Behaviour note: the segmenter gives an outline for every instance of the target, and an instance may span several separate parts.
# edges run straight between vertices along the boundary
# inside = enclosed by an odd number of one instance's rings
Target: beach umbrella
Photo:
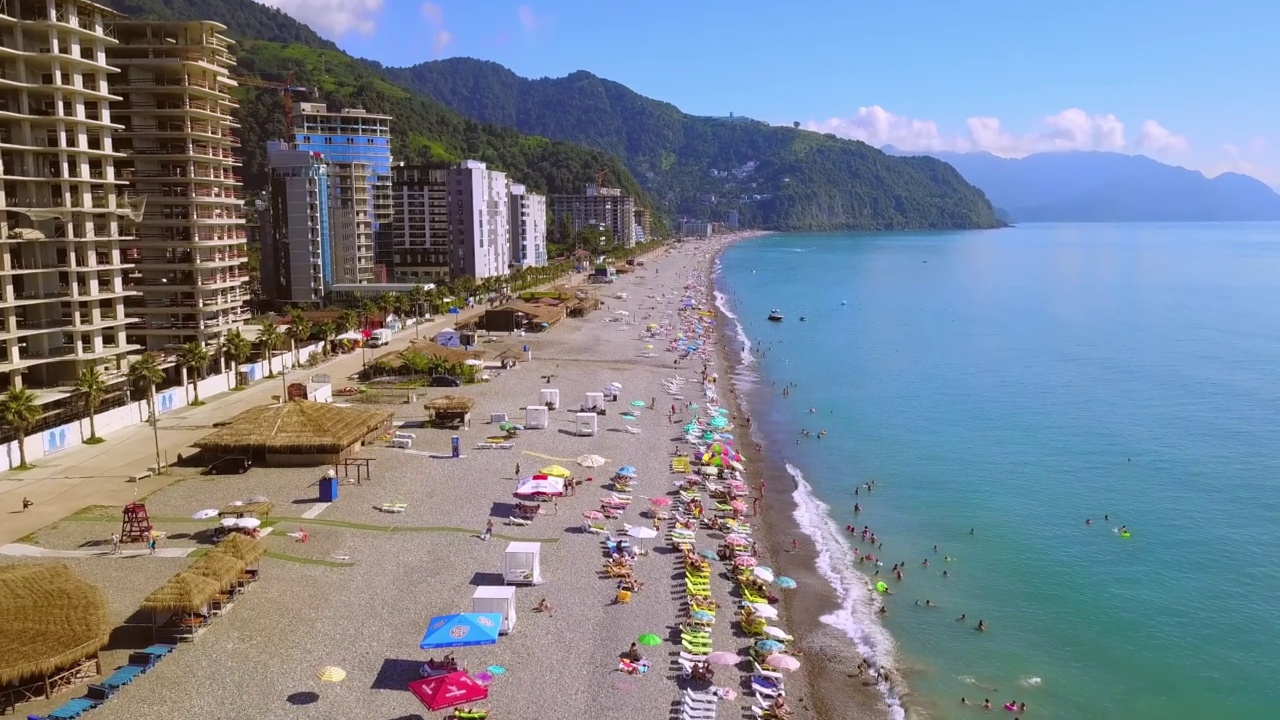
[[[725,651],[716,651],[709,654],[706,658],[706,662],[713,665],[732,666],[742,661],[741,657],[734,653]]]
[[[669,497],[662,496],[649,499],[650,505],[656,507],[666,507],[670,505],[672,501]]]
[[[776,640],[765,639],[756,642],[755,646],[758,651],[770,653],[779,651],[786,648],[783,643]]]
[[[429,623],[420,645],[420,649],[429,649],[496,644],[502,620],[502,613],[462,613],[434,617]]]
[[[642,400],[633,400],[630,404],[635,407],[644,407],[648,404]]]
[[[564,480],[557,477],[536,476],[519,481],[514,496],[522,497],[543,495],[550,496],[562,496],[564,492]]]
[[[624,466],[618,469],[615,474],[629,477],[636,475],[636,470],[633,466]]]
[[[222,527],[231,527],[236,526],[238,518],[224,518],[218,523]]]
[[[766,583],[774,581],[775,576],[771,568],[762,566],[758,566],[752,569],[752,574],[757,578]]]
[[[631,526],[627,531],[626,535],[639,539],[650,539],[656,537],[658,531],[650,527],[642,526]]]
[[[251,504],[254,503],[261,503],[268,502],[268,498],[264,496],[260,495],[255,495],[245,500],[245,503]]]
[[[600,520],[604,519],[603,514],[597,511],[583,511],[583,517],[589,520]]]
[[[705,465],[700,468],[700,472],[704,475],[710,476],[714,476],[719,473],[719,469],[713,466]]]
[[[756,558],[748,556],[742,556],[744,557],[739,557],[734,560],[734,566],[741,568],[751,568],[756,566],[758,562]]]
[[[236,520],[235,525],[237,527],[248,529],[253,529],[259,527],[262,521],[257,518],[240,518]]]
[[[192,519],[195,520],[207,520],[218,516],[219,512],[217,509],[203,509],[193,514]]]
[[[539,470],[539,473],[548,476],[566,478],[570,477],[573,474],[568,470],[558,465],[550,465]]]
[[[580,466],[591,468],[599,467],[605,464],[608,460],[598,455],[588,454],[590,455],[583,455],[578,457],[576,461]]]
[[[777,609],[767,604],[761,603],[752,604],[751,607],[756,615],[761,618],[770,620],[779,618],[779,613]]]
[[[731,534],[724,538],[725,542],[734,545],[750,545],[750,539],[738,534]]]
[[[745,511],[746,507],[742,501],[738,500],[730,501],[730,506],[732,510],[739,512]]]
[[[775,653],[770,655],[766,659],[766,664],[776,669],[792,671],[799,669],[801,662],[793,656],[781,653]]]
[[[639,636],[636,642],[641,645],[650,646],[656,646],[661,644],[662,640],[657,634],[647,633]]]
[[[504,432],[510,432],[518,429],[514,423],[508,422],[503,422],[499,424],[499,429]]]
[[[719,559],[717,554],[712,551],[702,551],[697,553],[704,558],[711,560],[715,560]]]
[[[765,634],[772,638],[782,640],[790,640],[791,636],[781,629],[775,626],[766,626],[763,630],[764,634]]]
[[[695,610],[690,615],[690,617],[693,621],[703,623],[713,623],[716,617],[710,612],[703,610]]]
[[[434,712],[450,707],[471,703],[488,698],[488,690],[484,685],[464,671],[460,671],[443,675],[415,680],[408,683],[408,689],[425,707]]]
[[[797,583],[793,579],[783,576],[785,577],[779,577],[773,582],[779,587],[785,589],[794,589],[797,587]]]
[[[621,383],[615,382],[610,382],[609,387],[615,390],[621,390],[623,387]]]
[[[334,666],[328,666],[317,671],[317,676],[321,681],[328,682],[339,682],[346,678],[347,673],[344,669]]]

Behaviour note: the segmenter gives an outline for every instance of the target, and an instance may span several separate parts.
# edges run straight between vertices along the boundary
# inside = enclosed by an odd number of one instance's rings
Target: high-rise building
[[[465,160],[448,170],[448,207],[451,241],[450,271],[453,277],[469,276],[479,279],[504,275],[509,272],[511,261],[511,238],[509,185],[506,173],[488,169],[484,162]]]
[[[285,143],[269,142],[268,150],[270,172],[268,211],[261,218],[263,245],[262,290],[267,299],[282,303],[317,303],[323,301],[327,287],[334,282],[333,276],[329,176],[329,165],[319,153],[291,149]]]
[[[333,283],[340,284],[370,283],[375,281],[374,264],[374,235],[371,214],[371,189],[369,184],[370,168],[367,163],[331,163],[329,168],[331,253]]]
[[[83,367],[113,363],[133,347],[127,343],[123,256],[119,245],[138,215],[137,208],[124,196],[125,184],[116,174],[115,164],[121,155],[114,148],[110,93],[107,77],[116,70],[107,63],[107,48],[115,43],[108,26],[118,14],[97,4],[75,0],[3,0],[0,9],[0,390],[10,386],[51,386],[71,381]]]
[[[369,113],[358,107],[331,112],[323,103],[300,103],[294,106],[291,142],[293,149],[321,153],[329,163],[365,163],[370,167],[371,207],[376,262],[385,266],[392,262],[391,221],[392,216],[391,179],[392,158],[390,142],[392,117]]]
[[[615,243],[622,247],[633,247],[636,243],[635,199],[616,188],[605,188],[587,184],[582,195],[557,195],[552,198],[553,215],[558,223],[566,219],[575,232],[589,226],[602,226],[610,230]]]
[[[512,245],[511,264],[518,267],[538,267],[547,265],[547,219],[546,196],[528,191],[524,185],[513,183],[509,185],[511,234]]]
[[[399,283],[426,282],[447,282],[450,278],[450,224],[448,187],[449,166],[444,164],[411,166],[399,165],[393,168],[391,240],[393,251],[393,281]]]
[[[111,91],[121,99],[111,102],[112,118],[123,127],[115,132],[116,149],[126,154],[116,165],[118,178],[130,181],[132,193],[145,199],[145,211],[133,238],[122,241],[125,262],[132,266],[124,275],[125,288],[138,294],[125,300],[128,313],[141,319],[127,328],[128,342],[154,350],[171,349],[196,340],[211,347],[248,317],[249,279],[243,195],[236,169],[235,107],[230,69],[236,63],[223,25],[207,21],[122,21],[115,24],[119,44],[107,48],[107,61],[121,70],[110,78]]]

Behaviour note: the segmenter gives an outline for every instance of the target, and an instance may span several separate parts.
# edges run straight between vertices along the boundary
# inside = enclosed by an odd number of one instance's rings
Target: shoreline
[[[747,460],[748,478],[756,489],[764,481],[764,509],[759,517],[767,557],[778,574],[793,578],[804,591],[784,594],[782,603],[785,625],[797,636],[805,662],[797,680],[803,678],[803,694],[793,692],[804,709],[812,708],[813,716],[821,720],[883,720],[893,717],[888,697],[877,684],[863,679],[853,671],[864,658],[848,635],[839,628],[822,620],[843,607],[837,590],[818,570],[819,557],[814,539],[798,522],[800,510],[796,497],[801,487],[782,457],[770,451],[769,442],[748,423],[750,443],[741,444],[740,451]],[[721,394],[721,401],[734,415],[749,418],[751,389],[740,388],[735,378],[746,365],[731,351],[741,342],[726,322],[719,322],[716,329],[716,368],[721,378],[727,379],[729,392]],[[735,242],[773,233],[759,232],[726,239],[709,258],[706,271],[713,294],[721,292],[714,273],[721,254]],[[898,674],[891,671],[890,690],[905,712],[907,697]],[[785,547],[793,539],[800,541],[798,549]],[[722,307],[717,307],[719,317],[736,322],[726,316]],[[732,311],[732,302],[728,295],[720,295]],[[829,516],[812,520],[829,523]]]

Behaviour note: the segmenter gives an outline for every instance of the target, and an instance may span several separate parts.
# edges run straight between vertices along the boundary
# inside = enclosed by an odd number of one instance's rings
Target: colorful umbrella
[[[783,576],[775,579],[774,583],[779,587],[785,589],[795,589],[797,585],[796,581],[788,577]]]
[[[739,557],[734,560],[734,566],[741,568],[750,568],[754,567],[758,564],[758,560],[756,558],[748,556],[742,556],[744,557]]]
[[[431,620],[420,644],[421,649],[431,649],[496,644],[502,620],[502,613],[462,613],[435,617]]]
[[[550,465],[539,470],[539,473],[547,476],[567,478],[573,474],[570,471],[558,465]]]
[[[450,707],[471,703],[488,697],[488,690],[474,678],[464,672],[459,671],[445,675],[412,681],[408,685],[410,691],[425,707],[434,712]]]
[[[320,669],[317,673],[317,677],[322,681],[327,682],[341,682],[347,675],[346,671],[341,668],[334,666],[329,666]]]
[[[642,400],[633,400],[630,404],[635,407],[644,407],[648,404]]]
[[[562,496],[564,492],[564,479],[557,477],[550,477],[543,475],[539,475],[519,481],[516,489],[513,494],[518,497],[544,496]]]
[[[719,559],[717,553],[710,551],[702,551],[698,553],[701,557],[711,560],[715,560]]]
[[[734,653],[723,651],[717,651],[707,655],[706,662],[713,665],[732,666],[740,662],[742,658]]]
[[[766,664],[774,668],[791,671],[799,669],[801,663],[798,659],[790,655],[779,653],[770,654],[766,659]]]
[[[656,497],[650,499],[650,505],[657,507],[665,507],[671,505],[671,498],[663,496],[664,497]]]
[[[632,466],[624,466],[616,471],[616,474],[626,477],[634,477],[636,474],[636,469]]]
[[[715,616],[711,613],[704,610],[696,610],[691,613],[690,617],[694,622],[709,623],[713,623],[715,620]]]
[[[650,646],[656,646],[661,644],[662,640],[658,635],[650,633],[640,635],[636,642],[641,645]]]
[[[583,511],[583,517],[590,520],[600,520],[604,518],[603,514],[597,511]]]
[[[785,644],[776,640],[767,639],[756,641],[755,647],[758,651],[771,653],[785,649]]]

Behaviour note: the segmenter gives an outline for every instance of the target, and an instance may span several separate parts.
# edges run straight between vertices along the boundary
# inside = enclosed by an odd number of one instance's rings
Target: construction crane
[[[604,181],[607,174],[607,169],[600,169],[596,174],[596,187],[601,190],[604,186]]]
[[[289,71],[284,83],[271,81],[255,77],[234,77],[237,83],[244,85],[269,89],[278,90],[282,92],[284,104],[286,127],[292,128],[292,117],[293,93],[297,92],[304,94],[309,93],[309,89],[295,84],[295,75],[294,71]]]

